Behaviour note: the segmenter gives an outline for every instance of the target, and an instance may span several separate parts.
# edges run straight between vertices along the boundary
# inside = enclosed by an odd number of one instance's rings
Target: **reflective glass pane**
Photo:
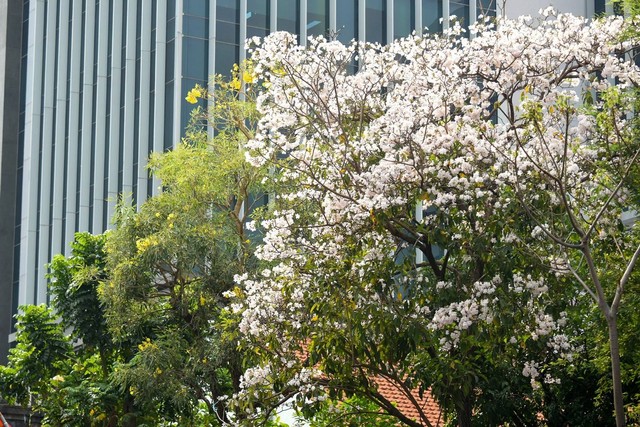
[[[382,44],[386,43],[386,0],[366,0],[366,13],[365,17],[366,21],[366,41],[371,42],[377,42]]]
[[[218,0],[216,8],[216,17],[217,21],[223,21],[239,23],[239,0]]]
[[[208,16],[208,0],[184,0],[184,13],[187,14],[199,16],[204,17]]]
[[[173,82],[166,84],[165,88],[164,123],[164,142],[163,146],[165,151],[171,149],[173,146],[173,96],[174,86]]]
[[[205,40],[188,37],[184,37],[183,42],[183,76],[188,77],[205,80],[207,79],[207,62],[208,54],[207,43]]]
[[[165,73],[165,82],[173,81],[174,77],[174,70],[175,48],[175,39],[166,44],[166,50]]]
[[[286,31],[297,34],[299,33],[299,0],[278,0],[277,7],[277,27],[278,31]]]
[[[200,17],[185,15],[184,18],[183,31],[186,36],[191,36],[204,39],[208,38],[208,20]]]
[[[269,30],[264,28],[248,27],[247,28],[247,38],[258,37],[264,38],[265,37],[269,34]]]
[[[175,39],[175,18],[173,18],[167,21],[166,37],[167,36],[167,41]]]
[[[247,12],[246,16],[247,20],[247,25],[250,27],[265,28],[269,29],[270,13],[270,0],[247,0]]]
[[[422,28],[428,28],[428,32],[434,33],[442,31],[442,26],[441,19],[443,15],[442,0],[422,0]]]
[[[307,12],[307,33],[309,36],[326,35],[329,28],[328,17],[328,0],[316,0],[314,1],[309,1]]]
[[[415,2],[412,0],[395,0],[394,7],[394,39],[404,37],[410,34],[414,30],[415,18]]]
[[[229,75],[231,70],[235,64],[239,61],[238,52],[238,46],[222,43],[216,43],[215,56],[215,73],[218,74]]]
[[[232,23],[221,21],[216,22],[216,36],[217,40],[223,42],[228,43],[239,44],[239,27],[236,23]]]
[[[358,5],[357,0],[342,0],[337,3],[336,16],[338,36],[338,40],[346,44],[348,44],[352,39],[357,39],[358,31]]]

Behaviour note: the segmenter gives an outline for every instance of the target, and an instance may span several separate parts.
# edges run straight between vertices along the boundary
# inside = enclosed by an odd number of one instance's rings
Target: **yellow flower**
[[[138,346],[139,351],[144,351],[148,349],[157,349],[157,346],[151,342],[152,341],[148,338],[145,338],[147,339],[140,344]]]
[[[57,375],[52,378],[53,381],[62,382],[66,381],[63,379],[65,378],[60,375]]]
[[[158,244],[159,243],[157,237],[152,235],[152,236],[147,237],[145,238],[141,238],[136,241],[136,246],[139,254],[154,246]]]
[[[242,77],[243,81],[249,84],[253,82],[254,80],[254,76],[249,72],[245,70]]]
[[[240,90],[241,86],[241,83],[239,79],[235,78],[229,83],[229,84],[232,89],[236,90]]]
[[[194,104],[198,102],[198,98],[202,98],[202,92],[197,86],[195,87],[189,91],[186,97],[186,101],[192,104]]]

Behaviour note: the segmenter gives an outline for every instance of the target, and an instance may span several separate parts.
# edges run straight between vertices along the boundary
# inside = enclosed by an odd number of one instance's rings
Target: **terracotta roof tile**
[[[424,392],[421,399],[418,388],[411,390],[411,394],[413,401],[406,394],[405,390],[395,383],[383,377],[378,376],[374,379],[378,387],[378,392],[386,399],[392,403],[406,416],[416,421],[422,422],[420,412],[424,413],[432,427],[440,427],[444,426],[444,418],[442,410],[428,390]],[[306,345],[303,345],[301,349],[296,352],[296,357],[300,360],[305,360],[308,356],[308,350]],[[429,426],[425,422],[423,426]]]
[[[443,414],[441,409],[428,390],[420,397],[418,389],[413,389],[411,392],[412,397],[415,401],[415,404],[400,386],[385,378],[377,377],[375,380],[378,386],[378,392],[391,402],[406,416],[417,421],[421,421],[420,410],[425,415],[433,427],[440,427],[444,425]]]

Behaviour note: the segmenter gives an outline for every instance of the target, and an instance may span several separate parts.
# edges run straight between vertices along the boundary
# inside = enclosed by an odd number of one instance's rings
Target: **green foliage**
[[[106,279],[105,263],[106,254],[104,250],[106,235],[92,235],[88,233],[77,233],[71,245],[71,256],[67,258],[60,254],[55,256],[49,266],[50,272],[48,276],[50,280],[49,288],[53,301],[53,306],[60,317],[65,328],[71,328],[71,338],[82,340],[83,345],[87,351],[94,349],[101,353],[103,359],[103,367],[109,365],[109,355],[113,350],[111,337],[107,330],[102,304],[99,300],[97,290],[100,282]]]
[[[21,312],[17,317],[17,346],[10,350],[8,366],[0,366],[0,389],[4,398],[12,403],[28,406],[33,402],[36,408],[54,392],[54,383],[58,380],[57,375],[68,370],[70,366],[73,353],[69,339],[65,335],[60,324],[56,322],[56,317],[52,311],[44,305],[34,306],[21,306]]]
[[[41,306],[27,306],[22,308],[24,314],[18,315],[17,347],[13,350],[7,367],[1,367],[3,388],[8,385],[9,391],[2,393],[6,396],[16,396],[11,400],[44,413],[44,425],[93,426],[110,426],[134,417],[127,392],[114,387],[111,381],[115,361],[123,358],[124,348],[116,346],[107,330],[102,305],[98,298],[98,285],[106,277],[104,244],[106,239],[104,235],[94,236],[87,233],[77,233],[72,244],[72,255],[67,258],[57,255],[50,265],[50,289],[52,296],[52,308]],[[75,339],[75,350],[71,345],[71,339]],[[63,328],[71,332],[68,336],[63,332]]]
[[[242,358],[224,331],[222,315],[227,303],[224,293],[234,288],[233,276],[254,268],[253,241],[245,226],[256,208],[256,195],[261,193],[265,169],[251,167],[244,160],[244,145],[252,133],[251,126],[257,114],[247,91],[241,92],[219,78],[215,83],[215,106],[210,112],[196,107],[184,140],[172,151],[152,156],[149,165],[153,175],[162,182],[162,193],[149,199],[137,210],[122,203],[115,218],[116,228],[107,239],[107,266],[110,276],[100,289],[102,300],[106,306],[109,327],[117,342],[132,342],[137,347],[131,357],[119,363],[112,379],[123,389],[128,387],[137,404],[145,412],[156,412],[167,421],[194,422],[203,406],[211,419],[226,420],[225,407],[215,402],[238,389]],[[202,88],[195,88],[186,98],[191,103],[209,95]],[[203,123],[217,126],[217,135],[211,140]]]
[[[306,420],[311,427],[355,427],[359,426],[378,427],[398,427],[402,425],[397,419],[381,413],[379,407],[374,403],[363,398],[353,397],[332,401],[325,401],[317,412],[307,420]]]

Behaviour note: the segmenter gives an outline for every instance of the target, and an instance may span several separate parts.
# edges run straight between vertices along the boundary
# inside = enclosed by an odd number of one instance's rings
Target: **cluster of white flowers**
[[[251,387],[264,384],[270,382],[269,377],[271,373],[271,370],[269,366],[258,366],[248,368],[240,378],[240,386],[245,389]]]
[[[521,293],[525,291],[530,292],[533,297],[537,297],[548,291],[548,287],[545,282],[544,278],[541,277],[537,279],[535,279],[530,275],[523,276],[523,275],[516,273],[513,276],[513,290],[517,293]]]

